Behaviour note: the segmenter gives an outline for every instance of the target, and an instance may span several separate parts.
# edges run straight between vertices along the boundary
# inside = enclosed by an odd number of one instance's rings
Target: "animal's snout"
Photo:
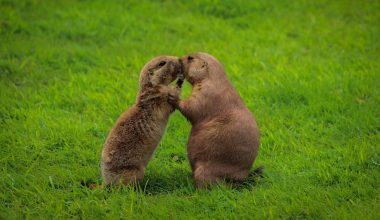
[[[181,58],[177,59],[179,60],[179,64],[181,71],[183,68],[183,62]]]
[[[180,59],[179,59],[178,74],[180,77],[181,78],[183,78],[184,70],[184,65],[182,60]]]

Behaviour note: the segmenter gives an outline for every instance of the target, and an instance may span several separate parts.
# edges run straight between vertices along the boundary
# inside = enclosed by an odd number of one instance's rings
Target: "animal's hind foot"
[[[144,169],[142,168],[129,168],[129,169],[118,171],[120,172],[115,173],[111,171],[109,171],[103,172],[103,178],[106,185],[126,185],[135,184],[142,180],[144,176]]]
[[[193,177],[195,182],[196,188],[207,188],[222,180],[220,178],[211,174],[204,165],[198,165],[193,174]]]

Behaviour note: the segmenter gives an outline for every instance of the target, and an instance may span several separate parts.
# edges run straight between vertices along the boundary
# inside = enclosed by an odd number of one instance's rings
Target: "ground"
[[[380,93],[380,1],[251,1],[97,1],[42,1],[0,0],[0,219],[102,218],[225,219],[311,218],[318,219],[380,219],[380,200]],[[99,164],[102,145],[114,122],[123,111],[134,103],[138,87],[139,71],[148,60],[162,54],[181,56],[193,51],[206,51],[218,58],[224,65],[230,80],[257,119],[261,135],[261,148],[253,169],[265,165],[264,177],[252,177],[237,189],[222,183],[210,190],[196,190],[193,185],[189,164],[186,154],[186,144],[191,126],[178,111],[172,115],[165,134],[146,171],[145,179],[139,186],[91,190],[80,183],[101,183]],[[191,87],[186,83],[182,97],[188,97]]]

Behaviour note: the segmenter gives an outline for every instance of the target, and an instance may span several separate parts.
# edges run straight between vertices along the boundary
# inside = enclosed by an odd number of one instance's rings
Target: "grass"
[[[379,120],[380,98],[379,94],[380,76],[380,1],[252,1],[114,1],[42,1],[0,0],[0,219],[124,218],[143,219],[157,218],[170,219],[270,219],[274,218],[349,219],[380,219],[380,124]],[[225,66],[229,78],[257,119],[261,134],[261,150],[254,166],[265,165],[264,178],[251,178],[237,190],[222,184],[210,190],[195,191],[186,154],[186,144],[191,125],[177,112],[172,115],[165,135],[148,167],[144,181],[141,186],[91,190],[81,185],[81,181],[100,182],[99,162],[102,146],[111,127],[120,114],[134,103],[138,84],[138,74],[144,63],[153,57],[162,54],[181,56],[193,51],[206,51],[217,57]],[[186,83],[183,96],[189,95],[190,86]]]

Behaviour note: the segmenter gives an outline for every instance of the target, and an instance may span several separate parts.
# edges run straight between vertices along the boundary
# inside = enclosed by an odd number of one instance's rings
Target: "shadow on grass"
[[[146,194],[150,195],[161,194],[168,194],[173,192],[183,194],[192,194],[197,190],[194,185],[194,182],[191,176],[191,173],[187,171],[181,169],[177,169],[167,175],[161,175],[158,173],[151,173],[145,177],[143,181],[137,186]],[[236,183],[225,181],[223,181],[212,187],[204,190],[211,190],[215,188],[224,188],[238,190],[250,190],[253,188],[258,186],[260,179],[265,178],[263,171],[264,171],[264,167],[259,168],[251,171],[246,181],[240,183]]]
[[[157,171],[150,171],[145,174],[144,179],[137,184],[129,186],[102,186],[102,179],[85,179],[80,182],[81,186],[86,188],[95,189],[103,189],[109,192],[116,191],[133,190],[147,195],[168,194],[174,193],[185,194],[189,194],[195,191],[195,188],[191,177],[191,173],[187,170],[180,169],[174,169],[170,172],[165,173]]]
[[[173,170],[172,172],[163,174],[163,173],[151,171],[146,174],[143,180],[139,183],[135,185],[131,186],[109,186],[103,189],[109,192],[121,191],[126,190],[132,190],[148,195],[171,194],[191,195],[197,191],[194,184],[191,174],[189,171],[178,168]],[[216,189],[228,189],[240,191],[245,190],[251,190],[259,185],[260,179],[265,178],[262,172],[264,170],[252,170],[249,175],[246,181],[241,183],[237,183],[225,181],[220,182],[216,185],[206,189],[202,189],[201,191],[208,191]],[[81,182],[81,186],[93,189],[101,187],[101,179],[94,181],[90,180]]]
[[[253,170],[251,170],[248,177],[244,182],[234,185],[234,186],[237,190],[250,189],[257,187],[261,179],[265,178],[265,174],[264,167],[260,167]]]
[[[190,172],[178,168],[169,173],[164,174],[157,172],[149,172],[144,178],[138,185],[142,191],[146,194],[151,195],[160,194],[177,193],[186,194],[194,192],[195,188],[193,182]]]

